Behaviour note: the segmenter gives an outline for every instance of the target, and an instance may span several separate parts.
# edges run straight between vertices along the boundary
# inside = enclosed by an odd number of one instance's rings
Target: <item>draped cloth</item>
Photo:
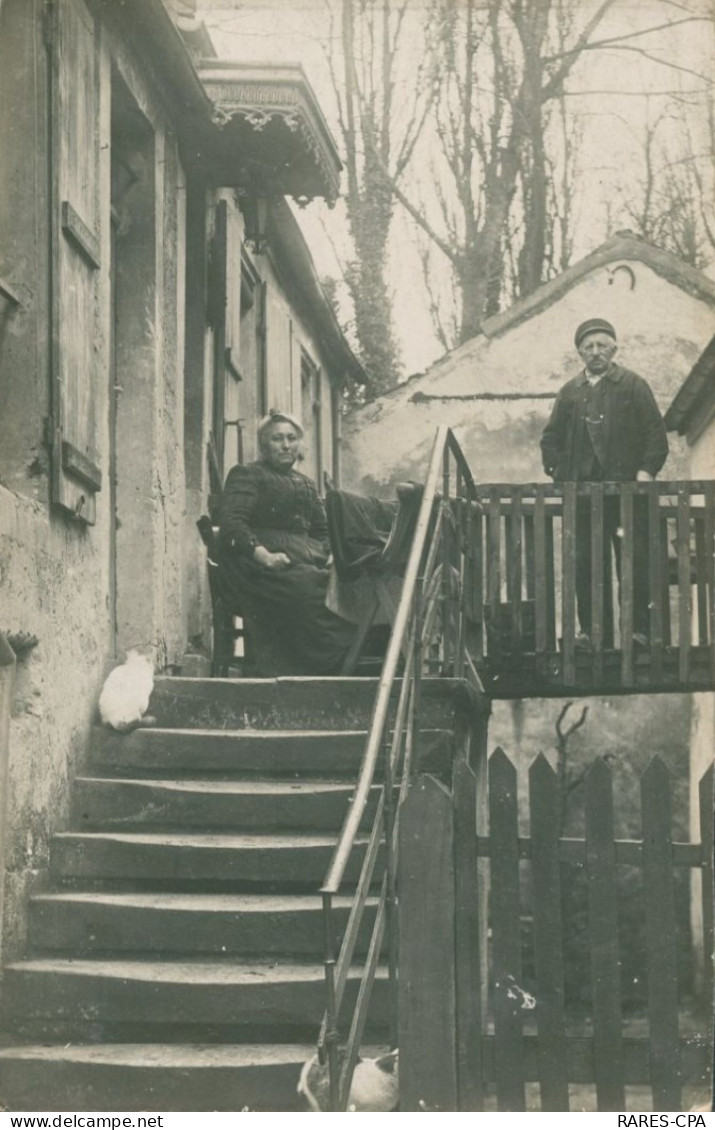
[[[387,501],[371,496],[364,496],[341,490],[332,490],[327,493],[326,506],[329,538],[333,557],[333,566],[326,599],[329,608],[346,619],[357,625],[372,615],[374,624],[384,624],[388,622],[386,614],[376,609],[375,585],[370,569],[380,569],[381,560],[393,529],[399,506],[398,501]],[[399,599],[402,581],[398,575],[383,580],[395,605]]]

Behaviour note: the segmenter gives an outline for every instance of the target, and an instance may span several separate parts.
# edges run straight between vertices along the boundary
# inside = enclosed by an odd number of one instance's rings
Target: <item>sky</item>
[[[604,48],[584,54],[575,67],[570,84],[569,104],[582,126],[579,162],[584,172],[578,184],[579,225],[573,259],[577,261],[604,241],[609,231],[633,226],[622,206],[621,185],[636,192],[642,164],[642,135],[645,121],[661,115],[675,92],[705,86],[715,72],[713,65],[713,23],[688,23],[664,37],[662,31],[628,39],[626,49]],[[206,21],[219,56],[240,60],[302,63],[335,136],[339,140],[334,95],[325,55],[330,45],[329,0],[205,0],[209,7],[202,9],[199,1],[199,15]],[[394,315],[405,375],[422,371],[444,352],[431,327],[413,223],[397,206],[391,235],[389,280],[393,296]],[[599,39],[627,35],[686,16],[713,13],[712,0],[618,0],[597,33]],[[340,277],[340,262],[351,255],[342,203],[331,210],[321,201],[315,201],[297,214],[321,276]],[[415,19],[405,21],[403,65],[405,77],[424,54],[418,10],[425,0],[408,0],[408,16],[414,11]],[[426,158],[417,160],[407,175],[405,186],[427,200],[433,190]],[[701,134],[701,121],[693,110],[692,128],[696,138]],[[593,6],[592,0],[583,0],[584,19]],[[447,271],[443,266],[442,289],[447,290]],[[704,76],[705,81],[695,79],[692,71]]]

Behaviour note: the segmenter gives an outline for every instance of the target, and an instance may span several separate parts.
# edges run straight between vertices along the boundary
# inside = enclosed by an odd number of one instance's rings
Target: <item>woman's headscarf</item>
[[[262,450],[264,437],[272,425],[283,422],[287,423],[294,428],[300,438],[304,436],[304,430],[301,424],[295,417],[288,413],[280,411],[276,409],[271,409],[268,414],[259,421],[257,428],[257,437],[259,446]]]

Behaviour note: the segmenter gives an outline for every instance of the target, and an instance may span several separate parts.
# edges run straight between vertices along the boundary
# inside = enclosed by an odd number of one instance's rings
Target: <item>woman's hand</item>
[[[291,565],[290,558],[284,553],[280,552],[276,553],[272,553],[263,546],[256,546],[253,557],[257,564],[266,569],[273,571],[283,571]]]

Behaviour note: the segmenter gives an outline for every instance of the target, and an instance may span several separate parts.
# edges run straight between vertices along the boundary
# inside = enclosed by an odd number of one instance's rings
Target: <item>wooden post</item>
[[[499,655],[501,650],[499,637],[501,590],[501,508],[499,492],[497,488],[490,489],[487,534],[487,587],[491,626],[491,639],[488,629],[487,636],[487,656]]]
[[[513,487],[510,520],[508,532],[508,550],[510,554],[509,583],[511,607],[510,648],[512,654],[519,654],[523,651],[522,592],[522,508],[521,491],[519,487]]]
[[[576,681],[576,666],[575,647],[576,625],[576,530],[577,498],[576,483],[564,483],[564,501],[562,527],[562,610],[563,670],[563,681],[566,686],[572,686]]]
[[[674,887],[670,790],[670,778],[667,768],[659,757],[654,757],[641,777],[641,796],[643,855],[643,869],[646,939],[649,1030],[649,1059],[653,1111],[679,1110],[681,1106],[681,1089],[682,1081],[679,1051],[677,967],[676,937],[677,933]]]
[[[621,572],[619,601],[620,615],[621,671],[622,687],[629,687],[634,684],[634,648],[633,641],[634,623],[634,597],[635,589],[634,566],[635,561],[634,548],[635,527],[634,522],[634,484],[625,482],[620,485],[620,523],[622,531],[620,555],[620,568]]]
[[[586,867],[588,890],[589,928],[593,998],[594,1053],[594,1069],[599,1112],[624,1110],[625,1096],[624,1090],[619,940],[618,933],[616,876],[612,783],[612,775],[607,763],[600,758],[593,762],[586,775],[585,785]]]
[[[457,1111],[455,977],[454,973],[455,927],[453,840],[454,825],[452,799],[446,788],[430,775],[417,776],[403,805],[400,818],[398,879],[399,901],[399,999],[400,1111]]]
[[[454,812],[456,1045],[458,1104],[459,1112],[483,1110],[482,1038],[487,1006],[487,884],[480,875],[477,853],[478,812],[486,816],[487,790],[487,736],[488,714],[473,717],[457,731],[457,749],[452,780]]]
[[[660,683],[663,676],[664,646],[664,622],[663,607],[664,601],[669,599],[667,569],[663,571],[663,555],[660,539],[662,535],[662,524],[660,518],[660,498],[658,485],[654,483],[649,486],[647,495],[648,515],[648,553],[651,665],[651,674],[654,681]]]
[[[5,826],[7,807],[7,786],[9,755],[9,731],[15,676],[15,654],[2,633],[0,631],[0,953],[2,944],[2,936],[5,865]]]
[[[530,821],[532,842],[532,875],[534,906],[534,952],[537,983],[536,1014],[538,1029],[538,1054],[541,1106],[544,1111],[569,1111],[568,1069],[565,1006],[561,872],[559,857],[560,818],[557,776],[541,752],[529,768]]]
[[[705,547],[707,578],[707,586],[709,597],[709,614],[708,635],[710,662],[711,678],[715,679],[715,483],[705,483]]]
[[[546,590],[547,612],[547,646],[549,651],[555,652],[557,647],[556,640],[556,590],[554,544],[554,514],[546,512],[546,521],[545,537],[546,545]]]
[[[544,487],[540,485],[536,489],[533,526],[534,561],[535,639],[536,667],[538,676],[544,676],[547,670],[546,653],[550,644],[548,611],[550,594],[548,590],[546,520]]]
[[[604,594],[604,490],[603,483],[595,483],[590,486],[591,555],[592,613],[591,635],[593,650],[593,677],[594,687],[602,686],[604,665],[605,628],[606,620]],[[607,589],[610,595],[610,584]]]
[[[678,608],[679,654],[678,679],[680,683],[687,684],[690,667],[690,651],[692,634],[691,615],[692,611],[690,549],[690,498],[688,485],[679,484],[677,500],[678,587]]]
[[[494,987],[494,1043],[496,1091],[499,1111],[526,1111],[522,1010],[526,997],[521,986],[522,972],[517,794],[516,769],[499,746],[491,756],[488,764],[491,879],[490,890],[492,932],[492,963]]]
[[[700,780],[699,788],[700,836],[702,857],[701,864],[701,885],[703,936],[703,969],[701,999],[706,1012],[715,1006],[715,1000],[713,996],[714,926],[714,898],[715,892],[713,872],[713,766],[711,765]]]

